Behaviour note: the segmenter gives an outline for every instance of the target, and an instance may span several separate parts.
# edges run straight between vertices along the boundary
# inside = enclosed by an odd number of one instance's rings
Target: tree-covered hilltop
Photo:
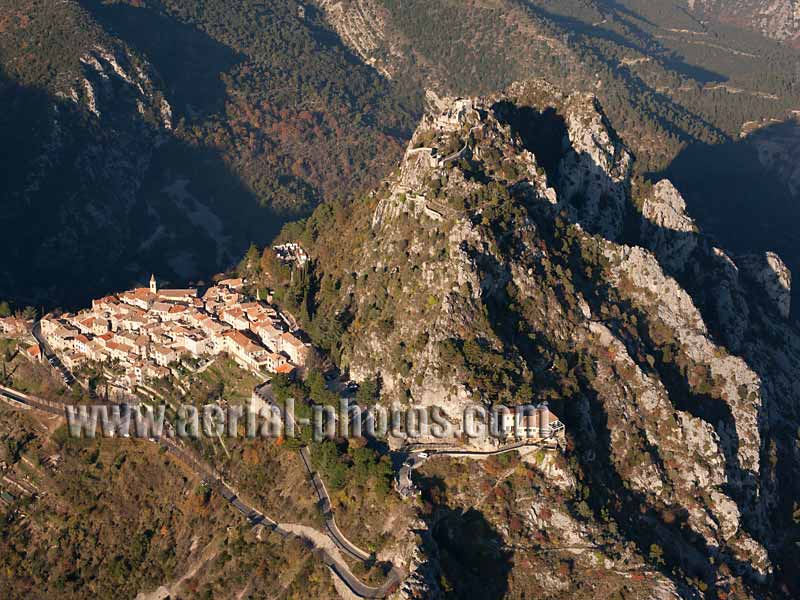
[[[98,21],[148,58],[163,77],[166,90],[180,118],[178,135],[193,144],[217,148],[263,203],[290,213],[303,214],[322,199],[343,194],[343,190],[373,174],[377,163],[388,163],[386,156],[397,157],[397,135],[410,135],[419,101],[402,95],[369,67],[360,63],[313,12],[305,12],[302,2],[240,1],[233,6],[221,0],[201,3],[190,0],[161,0],[144,4],[122,1],[110,3],[87,0],[83,2]]]

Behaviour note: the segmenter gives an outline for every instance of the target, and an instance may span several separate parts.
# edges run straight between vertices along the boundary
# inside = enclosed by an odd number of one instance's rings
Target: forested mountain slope
[[[167,279],[184,281],[205,277],[234,263],[250,242],[266,243],[287,219],[305,214],[322,200],[371,183],[393,163],[410,128],[409,111],[380,76],[353,56],[320,21],[307,17],[298,2],[242,1],[233,10],[228,2],[131,2],[4,0],[0,3],[0,88],[3,99],[2,238],[1,297],[52,304],[82,301],[92,294],[123,288],[156,269]]]
[[[142,280],[151,269],[176,282],[203,278],[235,262],[250,242],[266,243],[287,219],[306,215],[317,203],[372,186],[398,159],[429,88],[450,94],[490,93],[515,80],[542,76],[564,89],[596,92],[615,128],[637,156],[637,169],[644,173],[669,172],[691,204],[702,203],[708,189],[723,190],[726,176],[713,168],[715,185],[696,185],[716,156],[715,145],[738,143],[739,137],[800,109],[796,51],[751,32],[702,20],[679,5],[641,0],[601,1],[502,0],[498,2],[359,0],[200,2],[194,0],[98,1],[0,0],[0,64],[4,110],[3,226],[5,230],[0,297],[45,304],[71,303]],[[791,175],[792,136],[763,129],[744,154],[758,159],[757,182]],[[800,255],[787,232],[778,232],[789,264],[800,265]],[[709,232],[725,237],[725,231],[697,212]],[[785,208],[778,189],[768,197],[778,214]],[[747,240],[738,221],[733,236]],[[700,152],[702,161],[685,158]]]

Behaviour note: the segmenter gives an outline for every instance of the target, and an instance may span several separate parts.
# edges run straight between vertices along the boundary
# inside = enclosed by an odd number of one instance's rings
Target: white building
[[[308,357],[310,346],[304,343],[291,333],[287,332],[279,335],[278,351],[285,353],[294,364],[298,366],[304,366]]]

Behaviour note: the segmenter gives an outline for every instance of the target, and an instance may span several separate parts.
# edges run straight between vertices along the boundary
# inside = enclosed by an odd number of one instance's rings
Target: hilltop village
[[[246,297],[243,279],[226,279],[209,288],[201,296],[198,289],[159,289],[156,278],[151,276],[149,288],[139,288],[93,300],[91,309],[72,314],[48,315],[41,320],[41,335],[53,351],[57,352],[67,368],[76,369],[88,361],[116,365],[124,371],[123,381],[131,387],[168,376],[172,365],[190,359],[212,358],[222,353],[228,353],[240,367],[259,375],[274,373],[292,374],[297,367],[304,367],[311,347],[296,336],[298,331],[289,324],[294,322],[259,297],[254,299]]]

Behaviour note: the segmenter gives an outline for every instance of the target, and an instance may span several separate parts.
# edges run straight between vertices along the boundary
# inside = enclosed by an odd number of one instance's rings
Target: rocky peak
[[[694,221],[686,212],[686,203],[678,191],[670,181],[663,180],[654,185],[650,193],[644,192],[640,207],[642,216],[641,238],[647,247],[655,253],[663,264],[674,272],[684,270],[698,243],[698,229]]]
[[[743,256],[737,260],[744,276],[756,283],[766,296],[768,302],[774,306],[782,317],[788,318],[790,313],[791,289],[791,273],[779,256],[771,251],[763,254]]]
[[[392,199],[401,194],[428,195],[426,206],[430,208],[430,195],[463,198],[491,182],[530,189],[534,194],[568,212],[572,220],[611,238],[616,238],[621,233],[626,207],[626,189],[630,182],[633,157],[611,129],[595,96],[581,93],[563,96],[544,80],[513,84],[505,93],[472,99],[440,97],[428,92],[430,111],[424,116],[409,145],[397,178],[392,187]],[[539,112],[524,102],[536,101],[543,109]],[[381,205],[376,214],[376,224],[387,206]],[[476,177],[476,168],[484,178]]]
[[[774,479],[775,464],[800,476],[793,435],[777,434],[800,426],[799,380],[789,366],[800,343],[798,332],[780,316],[788,312],[789,273],[775,254],[735,260],[700,234],[681,197],[669,180],[652,185],[631,178],[633,158],[609,126],[592,95],[563,95],[543,81],[516,84],[501,94],[475,98],[430,98],[431,108],[412,138],[399,168],[360,210],[369,224],[337,268],[327,264],[327,244],[342,245],[322,237],[316,255],[322,288],[336,289],[341,302],[328,309],[351,317],[341,345],[342,362],[356,379],[380,375],[385,401],[440,406],[457,427],[466,401],[511,404],[546,398],[566,424],[577,461],[594,489],[630,508],[617,514],[628,534],[641,542],[642,531],[674,558],[667,570],[690,569],[715,582],[721,565],[751,591],[771,580],[783,563],[777,551],[790,512],[773,510],[797,493],[795,479]],[[790,339],[784,347],[773,346],[766,362],[763,339]],[[663,523],[657,515],[666,507],[682,520]],[[752,290],[767,290],[769,304],[761,302]],[[492,447],[492,439],[469,441],[475,447]]]
[[[560,180],[559,191],[572,210],[574,219],[612,239],[616,239],[621,234],[626,207],[626,190],[632,173],[633,157],[611,129],[595,96],[582,94],[570,96],[565,107],[569,145],[568,151],[559,168]]]

